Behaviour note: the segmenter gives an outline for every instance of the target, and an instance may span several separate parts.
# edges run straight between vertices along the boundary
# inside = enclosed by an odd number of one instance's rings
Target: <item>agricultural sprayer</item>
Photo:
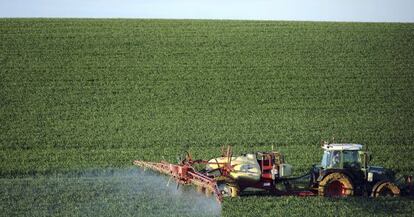
[[[375,197],[386,196],[413,195],[412,176],[404,176],[397,179],[393,171],[380,167],[369,165],[370,155],[368,151],[362,151],[362,145],[356,144],[323,144],[324,153],[321,164],[312,166],[310,172],[301,176],[292,177],[292,166],[286,163],[282,153],[274,151],[250,153],[237,156],[233,156],[231,147],[224,149],[221,157],[205,160],[193,160],[191,155],[187,152],[185,158],[176,164],[163,161],[159,162],[150,162],[135,160],[134,164],[143,168],[154,170],[169,176],[179,184],[194,185],[198,191],[209,195],[213,194],[220,203],[225,196],[236,197],[242,192],[253,192],[264,191],[273,195],[284,196],[282,195],[312,196],[316,195],[337,197],[342,196],[358,195]],[[201,167],[195,165],[201,165],[202,169],[195,169]]]

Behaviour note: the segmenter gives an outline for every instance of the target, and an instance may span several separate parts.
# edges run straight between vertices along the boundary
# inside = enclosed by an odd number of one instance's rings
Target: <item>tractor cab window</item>
[[[359,165],[358,156],[358,151],[352,150],[353,151],[347,150],[349,151],[344,150],[346,151],[343,151],[343,161],[344,167],[352,167],[357,166]]]
[[[336,150],[334,151],[325,151],[323,156],[321,164],[323,168],[327,168],[338,167],[340,166],[340,157],[341,152]]]
[[[339,151],[334,151],[332,152],[331,167],[339,167],[340,165],[340,156],[341,152]]]
[[[323,157],[322,160],[321,165],[323,168],[327,168],[330,164],[331,152],[329,151],[324,151]]]

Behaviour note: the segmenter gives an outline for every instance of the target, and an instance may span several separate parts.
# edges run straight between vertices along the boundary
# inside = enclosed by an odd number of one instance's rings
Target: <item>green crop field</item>
[[[0,19],[0,215],[9,216],[105,216],[157,216],[212,215],[237,216],[412,216],[414,212],[414,200],[409,198],[348,198],[344,199],[250,196],[225,200],[221,208],[210,201],[201,199],[190,189],[179,189],[178,193],[165,186],[168,179],[152,174],[143,174],[131,165],[133,159],[176,161],[176,156],[189,149],[194,157],[208,159],[219,155],[221,145],[232,144],[235,154],[269,149],[273,146],[284,153],[288,162],[294,166],[296,175],[307,172],[311,165],[319,162],[322,154],[321,141],[351,142],[366,144],[374,156],[372,164],[391,168],[401,175],[414,173],[414,24],[244,21],[76,19]]]

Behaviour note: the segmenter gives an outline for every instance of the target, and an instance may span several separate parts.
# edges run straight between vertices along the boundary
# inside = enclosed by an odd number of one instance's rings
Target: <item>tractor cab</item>
[[[324,153],[322,158],[321,167],[324,169],[341,169],[348,168],[357,169],[361,169],[361,167],[366,168],[367,159],[366,156],[366,152],[361,151],[363,145],[357,144],[325,144],[322,148],[324,149]]]
[[[393,172],[382,167],[373,166],[369,166],[370,156],[368,152],[362,150],[363,145],[357,144],[350,144],[345,143],[341,144],[325,144],[321,147],[325,150],[320,165],[313,165],[311,172],[311,187],[318,190],[318,195],[331,196],[337,196],[362,195],[366,194],[376,196],[384,194],[395,196],[395,195],[399,195],[400,191],[396,185],[391,181],[395,180],[395,175]]]

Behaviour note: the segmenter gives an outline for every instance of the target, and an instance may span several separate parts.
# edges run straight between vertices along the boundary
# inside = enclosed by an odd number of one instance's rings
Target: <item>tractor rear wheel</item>
[[[400,189],[393,183],[388,181],[384,181],[386,182],[377,183],[374,187],[372,191],[372,197],[380,197],[384,196],[397,197],[400,195]]]
[[[337,197],[344,197],[353,195],[354,192],[352,183],[349,177],[342,173],[331,173],[323,178],[321,182],[319,184],[318,191],[320,196]]]

